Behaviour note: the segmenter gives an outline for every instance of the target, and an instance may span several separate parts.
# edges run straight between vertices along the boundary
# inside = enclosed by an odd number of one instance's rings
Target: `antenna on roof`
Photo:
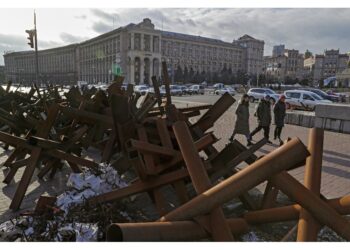
[[[162,32],[163,30],[163,15],[162,17]]]

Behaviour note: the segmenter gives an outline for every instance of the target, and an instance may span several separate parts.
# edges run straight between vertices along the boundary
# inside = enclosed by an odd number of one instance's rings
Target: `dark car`
[[[327,93],[319,89],[309,88],[302,88],[302,90],[304,90],[312,92],[318,95],[324,99],[329,100],[333,102],[338,102],[340,101],[338,96],[334,95],[327,94]]]

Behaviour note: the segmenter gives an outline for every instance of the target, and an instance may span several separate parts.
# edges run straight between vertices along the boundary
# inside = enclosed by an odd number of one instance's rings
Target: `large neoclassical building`
[[[170,69],[176,69],[179,65],[182,69],[186,67],[196,72],[220,72],[225,67],[235,72],[240,71],[253,75],[262,73],[263,67],[263,61],[264,41],[246,35],[232,42],[225,42],[221,40],[166,31],[156,29],[150,19],[146,18],[140,23],[136,24],[132,23],[78,44],[72,44],[68,46],[39,51],[39,77],[42,82],[72,84],[78,81],[85,81],[89,83],[111,82],[116,71],[125,76],[125,82],[136,84],[143,83],[150,83],[153,75],[160,77],[161,73],[161,62],[166,61]],[[30,83],[35,81],[34,52],[30,51],[8,53],[4,54],[6,78],[15,82]]]

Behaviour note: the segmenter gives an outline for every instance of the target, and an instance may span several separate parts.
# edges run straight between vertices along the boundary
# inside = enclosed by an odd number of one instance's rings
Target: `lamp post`
[[[38,56],[38,50],[37,37],[36,20],[36,14],[34,10],[34,29],[29,30],[25,30],[25,31],[28,35],[28,37],[27,39],[29,40],[28,44],[31,48],[35,48],[35,75],[37,85],[39,82],[39,73]]]
[[[168,59],[167,58],[167,62],[170,68],[167,69],[169,73],[169,69],[171,72],[171,83],[173,86],[174,82],[174,69],[172,60]]]
[[[36,71],[36,82],[39,83],[39,72],[38,55],[38,49],[37,36],[36,19],[36,14],[34,10],[34,24],[35,40],[35,55]]]

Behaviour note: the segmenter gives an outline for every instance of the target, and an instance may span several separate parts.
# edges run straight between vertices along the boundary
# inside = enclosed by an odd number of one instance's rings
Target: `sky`
[[[38,43],[39,49],[46,49],[83,41],[122,26],[132,23],[139,23],[146,17],[151,19],[157,29],[215,38],[230,42],[246,34],[265,41],[264,55],[271,55],[273,45],[285,44],[286,48],[298,50],[303,53],[308,49],[314,53],[321,53],[326,49],[340,49],[341,53],[350,52],[350,8],[333,8],[329,9],[315,8],[177,8],[155,8],[149,9],[141,8],[99,9],[95,8],[89,9],[47,8],[36,9],[37,17]],[[33,28],[33,9],[8,8],[10,9],[0,8],[0,52],[29,50],[25,30]],[[4,64],[2,55],[0,57],[0,65]]]

